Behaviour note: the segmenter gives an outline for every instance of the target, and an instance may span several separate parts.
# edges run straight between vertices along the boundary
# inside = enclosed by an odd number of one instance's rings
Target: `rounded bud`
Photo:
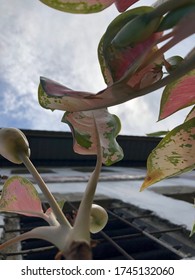
[[[1,129],[0,130],[0,154],[7,159],[12,162],[18,164],[22,163],[22,161],[20,155],[22,154],[27,156],[28,157],[30,156],[30,152],[28,140],[27,139],[23,132],[18,129],[14,128],[3,128]]]
[[[90,232],[92,233],[96,233],[100,231],[104,228],[107,223],[108,219],[108,215],[105,209],[99,205],[93,204],[92,205],[90,216],[91,217],[90,222]]]

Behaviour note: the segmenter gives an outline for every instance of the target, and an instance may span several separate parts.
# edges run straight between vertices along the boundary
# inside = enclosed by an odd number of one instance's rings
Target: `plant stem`
[[[74,226],[74,231],[77,236],[86,240],[86,236],[88,236],[88,242],[90,239],[89,227],[90,221],[90,217],[91,207],[93,202],[94,196],[102,165],[102,152],[100,144],[99,136],[95,120],[94,120],[97,136],[97,159],[95,168],[89,179],[86,189],[79,207],[78,214],[77,214]]]
[[[32,175],[39,186],[42,192],[48,201],[52,209],[54,214],[61,225],[65,225],[71,228],[71,226],[70,224],[63,213],[57,202],[52,194],[49,190],[45,183],[28,157],[23,153],[22,154],[21,152],[20,157],[24,164]]]

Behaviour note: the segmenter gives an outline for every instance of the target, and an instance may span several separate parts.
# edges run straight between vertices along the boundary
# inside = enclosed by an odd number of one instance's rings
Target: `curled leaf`
[[[71,128],[73,134],[74,140],[74,151],[80,154],[89,154],[94,155],[98,153],[97,146],[97,142],[100,141],[101,149],[102,149],[103,163],[107,165],[110,165],[122,159],[123,157],[123,153],[121,148],[116,141],[116,137],[120,130],[120,121],[117,116],[110,114],[105,108],[100,110],[87,111],[75,112],[66,112],[62,120],[62,121],[67,123]]]

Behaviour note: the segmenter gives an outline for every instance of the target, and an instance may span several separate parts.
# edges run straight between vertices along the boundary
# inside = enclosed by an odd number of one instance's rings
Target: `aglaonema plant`
[[[91,110],[95,110],[119,104],[146,94],[165,86],[161,101],[159,121],[184,108],[195,104],[195,51],[193,47],[184,59],[178,55],[168,58],[165,57],[165,53],[174,46],[195,32],[195,4],[194,0],[189,0],[175,1],[171,0],[169,1],[157,1],[152,8],[145,6],[128,10],[117,17],[111,22],[101,40],[98,47],[98,56],[102,72],[107,88],[95,94],[87,92],[75,91],[49,79],[42,77],[39,87],[39,101],[42,107],[53,110],[57,109],[72,112],[81,112]],[[195,145],[194,141],[195,137],[195,124],[194,120],[195,114],[193,109],[185,120],[185,122],[168,133],[164,132],[166,136],[148,158],[147,167],[147,176],[140,189],[143,190],[152,184],[164,179],[193,169],[195,165]],[[87,1],[88,4],[94,1]]]
[[[42,107],[53,110],[57,109],[70,112],[92,110],[113,106],[147,94],[155,90],[165,86],[184,76],[188,72],[194,69],[195,59],[195,53],[192,51],[175,68],[164,75],[163,67],[171,64],[171,60],[165,58],[165,53],[174,46],[194,33],[194,15],[195,13],[193,1],[168,1],[156,7],[141,7],[129,10],[121,14],[112,21],[108,27],[99,44],[98,51],[98,55],[101,68],[107,87],[95,94],[90,92],[83,92],[74,90],[42,76],[39,88],[39,101]]]
[[[49,226],[39,227],[17,236],[12,239],[7,241],[0,245],[0,251],[13,243],[32,238],[44,239],[55,245],[60,250],[55,258],[62,256],[66,259],[92,259],[90,233],[97,233],[106,225],[108,217],[106,211],[98,205],[93,204],[93,201],[102,163],[109,165],[121,159],[123,156],[122,150],[117,143],[115,139],[120,130],[120,124],[119,120],[116,116],[109,114],[107,110],[101,110],[97,112],[88,112],[85,114],[80,114],[69,113],[64,116],[64,121],[69,123],[75,136],[75,143],[74,148],[76,152],[87,154],[97,154],[97,159],[96,166],[89,180],[83,196],[73,225],[72,226],[63,213],[59,205],[40,176],[36,169],[29,158],[30,152],[28,142],[24,134],[20,130],[13,128],[5,128],[0,130],[0,153],[6,158],[12,162],[17,164],[24,163],[28,170],[33,176],[49,204],[50,208],[44,213],[37,191],[30,181],[19,176],[14,176],[8,179],[4,185],[0,201],[0,212],[8,212],[17,213],[29,216],[39,217],[45,220]]]
[[[50,206],[47,211],[43,212],[38,194],[33,185],[25,179],[17,176],[8,179],[4,186],[0,202],[0,211],[20,213],[29,216],[40,217],[47,221],[48,226],[34,229],[0,245],[0,249],[19,241],[30,238],[41,238],[51,242],[59,248],[58,258],[61,254],[67,259],[91,259],[90,236],[90,231],[97,232],[106,224],[107,218],[105,210],[92,204],[102,164],[110,165],[122,159],[123,153],[116,141],[116,137],[120,130],[120,122],[117,116],[109,114],[107,107],[119,104],[149,93],[165,86],[162,97],[159,120],[164,118],[183,108],[194,104],[194,93],[195,85],[194,81],[195,53],[194,48],[183,58],[177,55],[167,59],[164,54],[174,46],[194,33],[195,17],[195,0],[179,0],[159,1],[151,7],[147,6],[126,10],[134,3],[139,1],[87,0],[83,1],[75,0],[52,0],[39,0],[45,4],[61,11],[75,13],[85,13],[98,12],[115,3],[119,11],[123,12],[112,21],[100,41],[98,48],[98,56],[102,73],[107,87],[95,94],[94,93],[77,91],[71,89],[47,78],[42,77],[39,85],[38,96],[40,105],[47,109],[65,111],[62,121],[68,123],[72,131],[74,139],[74,151],[78,153],[97,155],[97,162],[84,193],[73,226],[67,219],[53,196],[29,159],[30,153],[27,140],[23,134],[16,129],[1,129],[0,134],[0,153],[12,162],[18,164],[23,162],[35,179]],[[195,110],[192,108],[184,123],[169,132],[148,158],[147,175],[141,190],[163,179],[194,168]]]

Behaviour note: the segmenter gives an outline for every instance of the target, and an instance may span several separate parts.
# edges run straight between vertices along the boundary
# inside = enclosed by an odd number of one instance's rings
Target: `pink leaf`
[[[161,99],[161,103],[159,120],[161,120],[165,118],[178,111],[179,110],[194,104],[195,102],[195,70],[193,70],[186,75],[170,84],[166,87],[164,91]]]
[[[1,197],[0,202],[0,211],[3,212],[11,212],[23,214],[27,216],[35,216],[42,217],[43,213],[41,202],[39,198],[38,194],[31,182],[26,179],[19,176],[13,176],[6,181],[3,188]]]
[[[116,0],[115,3],[116,6],[119,12],[123,12],[128,8],[135,3],[139,1],[140,0]]]

